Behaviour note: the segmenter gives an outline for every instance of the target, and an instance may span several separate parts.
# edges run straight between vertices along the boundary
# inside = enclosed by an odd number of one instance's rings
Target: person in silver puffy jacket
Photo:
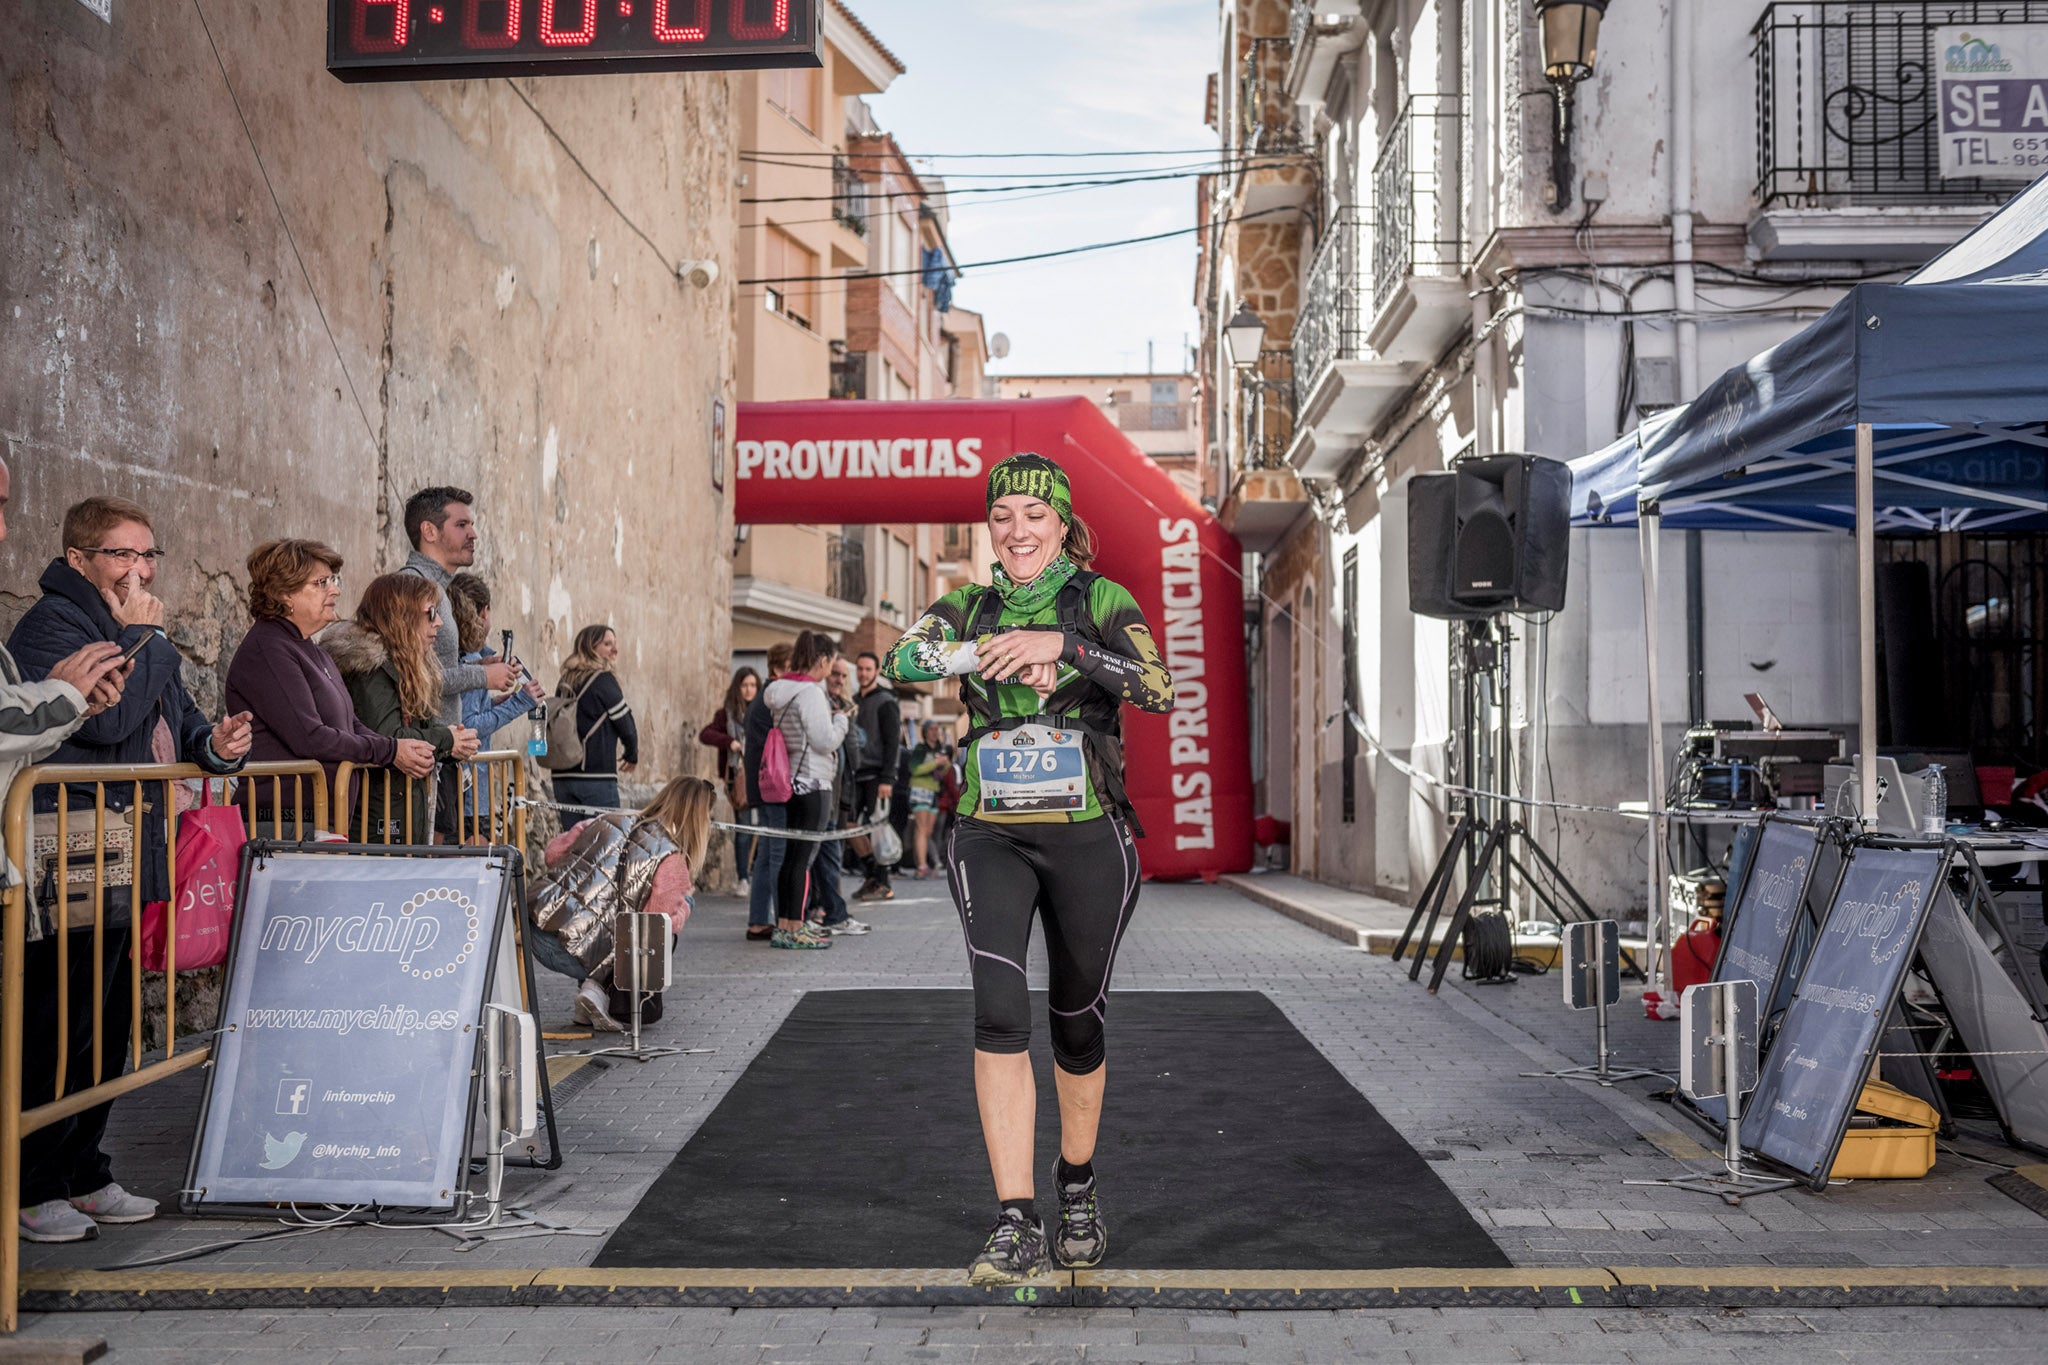
[[[533,958],[542,965],[580,981],[572,1013],[575,1022],[602,1031],[621,1031],[622,1025],[607,1012],[614,953],[613,922],[620,912],[664,914],[679,933],[695,904],[691,869],[702,865],[708,843],[716,787],[701,777],[673,778],[642,810],[610,812],[570,827],[551,840],[545,851],[546,870],[528,894]]]

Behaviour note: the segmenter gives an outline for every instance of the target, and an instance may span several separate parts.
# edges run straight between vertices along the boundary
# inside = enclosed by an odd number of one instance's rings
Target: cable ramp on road
[[[1715,1267],[1521,1267],[1492,1269],[1272,1270],[1098,1270],[1059,1272],[1019,1286],[973,1287],[959,1269],[547,1268],[295,1271],[34,1271],[23,1275],[21,1308],[33,1312],[262,1308],[711,1306],[745,1308],[920,1306],[1149,1307],[1291,1310],[1493,1307],[1614,1308],[1743,1307],[2048,1307],[2048,1267],[1828,1267],[1751,1265]]]

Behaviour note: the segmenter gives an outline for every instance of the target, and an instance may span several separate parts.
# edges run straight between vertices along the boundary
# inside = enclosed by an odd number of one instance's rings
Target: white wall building
[[[1540,19],[1527,0],[1223,0],[1213,114],[1232,170],[1211,180],[1198,297],[1208,318],[1199,370],[1225,512],[1258,560],[1255,750],[1264,809],[1294,822],[1293,866],[1308,875],[1412,901],[1443,844],[1443,804],[1336,719],[1350,708],[1388,753],[1437,775],[1455,770],[1454,626],[1408,612],[1406,485],[1464,455],[1523,451],[1568,460],[1596,448],[1817,316],[1854,280],[1896,278],[1964,233],[2018,185],[1940,178],[1924,67],[1934,26],[1998,17],[2048,22],[2048,4],[1617,0],[1606,15],[1591,76],[1576,87],[1568,204],[1555,203],[1555,101],[1545,77]],[[1856,716],[1852,544],[1846,535],[1671,532],[1663,542],[1662,676],[1673,745],[1689,711],[1708,718],[1746,716],[1742,693],[1762,690],[1786,720],[1852,727]],[[1515,620],[1514,785],[1523,794],[1602,804],[1645,796],[1644,620],[1633,531],[1573,532],[1568,605],[1546,624]],[[1599,909],[1639,918],[1645,876],[1641,827],[1606,817],[1543,813],[1529,822]],[[1220,332],[1245,303],[1266,323],[1265,354],[1250,372],[1234,370]],[[1273,259],[1291,254],[1292,279],[1276,288]]]

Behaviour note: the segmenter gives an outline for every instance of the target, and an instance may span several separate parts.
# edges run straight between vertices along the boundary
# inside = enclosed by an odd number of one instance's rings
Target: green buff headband
[[[1053,506],[1063,522],[1072,523],[1071,493],[1067,476],[1061,467],[1048,457],[1034,453],[1020,453],[1005,459],[993,467],[989,475],[987,487],[987,508],[991,510],[1000,498],[1019,494],[1039,499]]]

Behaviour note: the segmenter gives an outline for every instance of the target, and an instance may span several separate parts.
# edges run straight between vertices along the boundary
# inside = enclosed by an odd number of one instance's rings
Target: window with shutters
[[[815,304],[818,286],[814,278],[819,272],[819,258],[786,232],[771,225],[766,228],[764,256],[765,278],[784,282],[765,286],[763,300],[767,311],[778,313],[808,330],[815,330]]]

